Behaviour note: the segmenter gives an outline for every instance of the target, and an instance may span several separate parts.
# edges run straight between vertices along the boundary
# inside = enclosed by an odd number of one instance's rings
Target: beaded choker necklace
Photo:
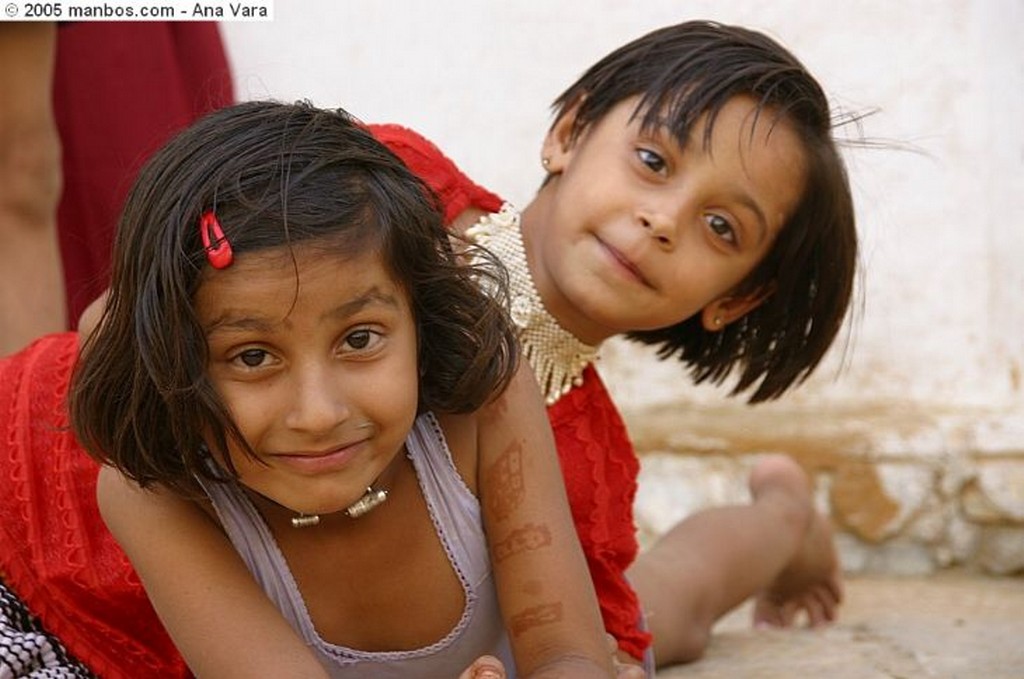
[[[476,244],[484,247],[496,256],[508,270],[510,287],[510,317],[519,330],[519,337],[524,355],[531,365],[548,405],[552,405],[573,387],[581,384],[583,370],[597,359],[597,348],[583,343],[560,325],[544,306],[533,282],[528,266],[520,228],[520,214],[511,204],[505,203],[498,213],[486,215],[466,231],[466,236]]]

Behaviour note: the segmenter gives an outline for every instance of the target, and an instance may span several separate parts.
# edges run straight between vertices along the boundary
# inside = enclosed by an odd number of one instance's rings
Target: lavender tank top
[[[326,642],[316,632],[293,576],[271,532],[255,507],[237,484],[200,481],[209,497],[227,534],[256,580],[289,622],[315,652],[332,678],[455,677],[480,655],[491,654],[501,658],[511,677],[515,677],[515,668],[507,636],[502,623],[478,501],[459,476],[436,418],[428,412],[417,418],[405,444],[438,536],[463,587],[466,603],[462,616],[453,629],[440,640],[426,647],[405,651],[367,652]]]

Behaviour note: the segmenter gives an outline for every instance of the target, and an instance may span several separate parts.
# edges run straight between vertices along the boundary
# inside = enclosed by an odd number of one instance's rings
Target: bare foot
[[[793,558],[769,586],[756,597],[753,620],[755,625],[786,627],[793,625],[801,613],[805,613],[808,626],[816,627],[834,621],[842,595],[839,560],[833,543],[832,530],[828,520],[814,509],[808,477],[797,464],[785,456],[771,456],[758,464],[751,474],[750,489],[756,500],[778,492],[810,515],[799,547]]]

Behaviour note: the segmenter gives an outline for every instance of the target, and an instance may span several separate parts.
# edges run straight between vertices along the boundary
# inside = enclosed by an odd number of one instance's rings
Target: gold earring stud
[[[721,327],[723,323],[723,320],[721,316],[715,316],[713,320],[713,324],[717,327]]]

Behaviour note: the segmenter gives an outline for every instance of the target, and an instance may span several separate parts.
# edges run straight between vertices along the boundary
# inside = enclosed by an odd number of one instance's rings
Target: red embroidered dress
[[[72,368],[78,354],[77,334],[67,333],[44,337],[19,353],[0,360],[0,530],[0,572],[4,581],[42,622],[47,631],[59,638],[69,652],[105,679],[190,676],[186,666],[157,617],[132,566],[101,520],[95,498],[98,464],[86,455],[68,429],[66,398]]]

